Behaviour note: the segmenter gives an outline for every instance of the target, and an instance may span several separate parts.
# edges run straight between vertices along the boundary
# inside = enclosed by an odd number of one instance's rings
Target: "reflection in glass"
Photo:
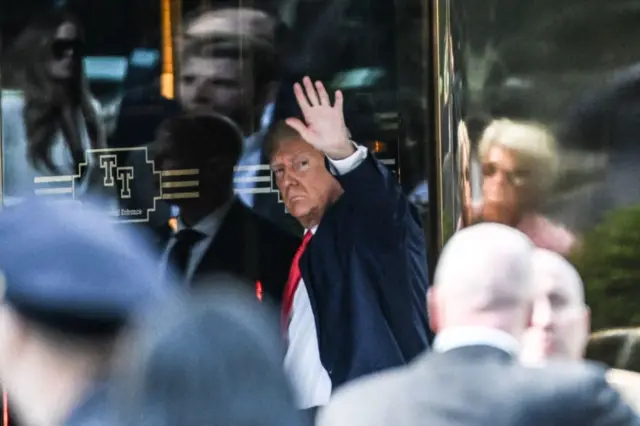
[[[640,300],[635,295],[639,275],[635,260],[640,254],[640,174],[637,165],[640,160],[640,150],[637,145],[639,85],[638,64],[640,53],[637,43],[628,43],[640,37],[640,27],[634,24],[640,17],[640,8],[633,2],[618,0],[603,2],[566,1],[520,2],[512,0],[490,0],[483,2],[466,2],[459,0],[440,0],[439,9],[451,7],[446,19],[451,22],[457,73],[461,76],[460,92],[454,92],[454,101],[461,103],[459,120],[467,124],[472,156],[476,147],[482,174],[469,180],[482,188],[470,221],[463,212],[455,216],[465,225],[480,220],[504,223],[522,230],[539,246],[561,253],[575,264],[584,281],[594,330],[621,328],[636,329],[640,324]],[[478,129],[471,129],[473,117],[489,117]],[[463,175],[466,168],[465,160],[460,158]]]
[[[99,167],[94,157],[87,152],[105,147],[105,132],[99,117],[100,105],[90,92],[84,70],[83,61],[84,36],[80,23],[72,16],[60,11],[38,18],[23,30],[11,48],[7,64],[3,69],[3,85],[15,91],[4,92],[2,97],[3,129],[3,168],[4,204],[10,204],[35,192],[52,192],[48,187],[51,182],[62,179],[73,181],[75,195],[80,197],[93,190],[102,188],[95,172]]]

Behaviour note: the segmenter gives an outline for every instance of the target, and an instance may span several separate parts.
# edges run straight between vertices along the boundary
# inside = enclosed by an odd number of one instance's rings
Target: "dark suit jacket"
[[[437,426],[621,426],[640,425],[638,417],[607,382],[604,368],[598,365],[579,362],[551,364],[547,367],[535,368],[524,367],[507,353],[494,347],[477,345],[457,348],[443,353],[434,352],[418,358],[412,365],[368,377],[350,384],[337,393],[330,404],[319,416],[318,426],[414,426],[422,425]]]
[[[344,189],[344,195],[327,210],[300,263],[301,272],[309,295],[316,323],[321,360],[331,379],[334,389],[352,379],[384,369],[405,364],[428,347],[428,323],[425,310],[425,299],[428,283],[426,248],[424,234],[417,211],[408,201],[395,179],[386,167],[369,154],[364,162],[352,171],[337,178]]]
[[[235,200],[226,215],[211,244],[205,253],[193,276],[193,282],[195,286],[207,285],[207,277],[217,274],[230,274],[245,279],[253,286],[260,280],[265,295],[275,304],[280,305],[284,288],[286,284],[292,260],[300,244],[300,239],[288,233],[252,211],[239,200]]]

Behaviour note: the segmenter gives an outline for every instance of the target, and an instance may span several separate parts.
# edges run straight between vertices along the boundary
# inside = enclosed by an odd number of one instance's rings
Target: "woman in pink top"
[[[544,127],[537,124],[498,119],[490,123],[481,136],[478,147],[478,157],[482,167],[482,204],[471,208],[473,217],[472,222],[485,221],[497,222],[515,227],[530,237],[536,246],[557,252],[565,256],[571,252],[576,243],[576,237],[565,228],[552,222],[540,213],[540,208],[557,177],[559,166],[558,150],[553,135]]]

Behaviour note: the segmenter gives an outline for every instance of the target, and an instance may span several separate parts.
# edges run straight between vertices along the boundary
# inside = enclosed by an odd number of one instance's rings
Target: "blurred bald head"
[[[533,273],[535,289],[535,298],[531,326],[527,332],[522,353],[523,360],[533,362],[542,361],[552,357],[559,358],[568,358],[576,360],[582,358],[588,337],[589,329],[589,311],[585,304],[584,285],[579,274],[569,261],[557,253],[543,249],[536,249],[533,258]]]
[[[504,330],[518,337],[526,328],[530,317],[533,294],[533,287],[531,277],[531,263],[534,247],[531,241],[522,233],[510,227],[493,223],[484,223],[466,228],[458,232],[449,240],[442,253],[436,269],[434,285],[428,297],[433,330],[439,331],[449,327],[468,326],[484,326]]]

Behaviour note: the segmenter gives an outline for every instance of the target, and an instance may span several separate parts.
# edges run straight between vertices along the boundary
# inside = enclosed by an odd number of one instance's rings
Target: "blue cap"
[[[92,332],[104,329],[112,330],[114,325],[123,325],[140,309],[170,297],[173,289],[159,279],[157,263],[146,240],[129,225],[115,224],[105,215],[77,202],[45,202],[34,200],[4,210],[0,215],[0,271],[4,277],[4,301],[26,317],[65,331]]]

